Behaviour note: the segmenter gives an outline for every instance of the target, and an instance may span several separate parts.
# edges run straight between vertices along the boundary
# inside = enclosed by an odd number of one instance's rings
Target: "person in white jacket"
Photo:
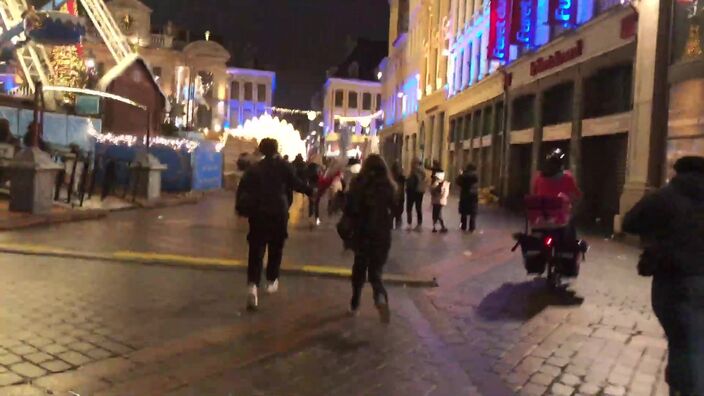
[[[445,225],[442,215],[442,209],[447,205],[449,194],[449,185],[450,183],[444,180],[445,176],[443,171],[438,171],[432,176],[431,193],[432,213],[433,227],[432,232],[438,232],[436,228],[437,223],[439,222],[441,226],[440,232],[445,234],[448,230]]]

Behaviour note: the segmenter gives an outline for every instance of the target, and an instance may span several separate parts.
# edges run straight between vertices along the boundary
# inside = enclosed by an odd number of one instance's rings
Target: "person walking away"
[[[474,232],[476,228],[476,220],[478,209],[478,179],[475,164],[467,164],[462,174],[457,177],[456,183],[460,190],[459,210],[460,218],[460,227],[462,231]]]
[[[704,395],[704,206],[704,157],[689,156],[677,160],[673,166],[676,174],[666,186],[644,197],[625,215],[622,226],[623,231],[640,236],[645,245],[638,267],[639,275],[652,276],[652,307],[665,332],[668,342],[668,365],[666,369],[666,380],[670,387],[670,395]]]
[[[394,229],[401,229],[403,221],[402,220],[404,204],[405,198],[404,193],[406,181],[406,177],[403,175],[403,171],[398,161],[393,163],[391,168],[391,172],[393,179],[396,184],[397,188],[396,199],[397,197],[396,206],[396,211],[394,214]]]
[[[344,216],[353,222],[352,245],[355,255],[351,278],[353,291],[350,305],[350,312],[354,315],[358,314],[361,298],[361,294],[366,278],[372,286],[374,303],[379,312],[381,321],[385,323],[389,323],[390,317],[388,296],[382,281],[383,266],[386,262],[391,245],[391,233],[396,202],[396,187],[388,168],[382,157],[376,154],[371,154],[365,161],[358,176],[353,180],[344,212]]]
[[[307,168],[306,162],[304,160],[302,155],[298,154],[292,163],[295,172],[297,177],[300,179],[305,181],[306,178]]]
[[[291,166],[278,156],[278,144],[276,140],[267,138],[260,141],[259,150],[265,158],[251,166],[244,176],[237,191],[237,203],[236,207],[238,214],[249,218],[249,231],[248,238],[249,246],[248,273],[247,277],[248,287],[247,308],[254,311],[258,306],[258,289],[261,279],[264,255],[268,250],[268,260],[266,272],[268,293],[275,293],[279,286],[279,273],[285,241],[288,236],[287,230],[289,213],[288,191],[293,190],[310,195],[313,189],[295,176]]]
[[[438,232],[436,228],[437,223],[439,222],[441,226],[440,232],[445,234],[448,230],[445,225],[442,215],[443,208],[447,205],[449,193],[449,183],[444,180],[445,174],[441,171],[436,171],[432,179],[431,190],[432,216],[433,224],[432,233]]]
[[[412,215],[414,206],[416,211],[417,221],[416,230],[419,231],[422,229],[423,216],[422,211],[422,205],[423,197],[427,188],[427,178],[421,162],[419,159],[414,159],[411,171],[406,181],[406,206],[408,230],[412,230]]]
[[[320,165],[313,161],[309,162],[307,169],[306,181],[310,189],[317,188],[322,169]],[[320,200],[319,194],[314,194],[309,197],[309,220],[312,227],[320,224],[319,208]]]

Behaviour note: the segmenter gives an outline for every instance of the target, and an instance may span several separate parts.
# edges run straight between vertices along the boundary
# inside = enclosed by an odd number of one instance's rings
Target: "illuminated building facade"
[[[383,119],[380,115],[381,105],[381,85],[377,76],[378,65],[386,52],[388,45],[384,42],[378,42],[360,39],[355,47],[345,61],[336,67],[330,70],[328,78],[323,88],[322,96],[323,132],[325,141],[325,149],[323,153],[329,156],[335,156],[339,154],[341,133],[349,136],[348,149],[355,149],[355,153],[364,152],[378,152],[378,146],[377,131],[383,126]]]
[[[228,127],[233,128],[243,124],[246,120],[257,117],[268,112],[272,105],[272,101],[275,88],[276,76],[274,72],[260,70],[240,68],[228,68],[227,72],[230,91],[228,110],[228,117],[229,123]]]
[[[438,160],[452,178],[470,161],[478,167],[481,186],[497,193],[507,205],[519,206],[546,153],[557,146],[569,153],[570,166],[586,195],[579,209],[580,221],[608,229],[618,229],[619,216],[648,189],[663,184],[666,144],[672,153],[701,144],[678,144],[677,139],[689,139],[671,131],[669,141],[656,135],[668,127],[657,115],[668,115],[659,98],[667,96],[659,76],[668,74],[658,69],[656,59],[668,50],[657,36],[660,0],[642,0],[636,4],[619,0],[390,0],[390,44],[388,57],[381,63],[384,107],[387,113],[385,129],[381,131],[382,151],[389,160],[400,160],[407,169],[412,158],[422,159],[427,166]],[[701,102],[700,80],[689,78],[703,69],[692,68],[683,78],[688,78],[685,97],[697,96],[693,103]],[[702,112],[683,99],[678,101],[687,122],[700,119],[691,115]],[[694,46],[690,53],[699,61],[702,57],[699,40]],[[416,96],[409,95],[412,77],[417,76]],[[703,136],[699,126],[681,133]],[[674,92],[684,91],[681,85]]]
[[[229,91],[227,64],[231,54],[213,39],[208,32],[192,41],[189,33],[180,31],[169,22],[155,34],[151,24],[151,9],[138,0],[112,0],[106,5],[129,41],[148,64],[160,87],[169,100],[171,110],[166,121],[172,123],[179,128],[221,130],[227,122]],[[94,65],[99,76],[106,74],[115,65],[112,57],[95,30],[89,30],[84,40],[86,62]]]

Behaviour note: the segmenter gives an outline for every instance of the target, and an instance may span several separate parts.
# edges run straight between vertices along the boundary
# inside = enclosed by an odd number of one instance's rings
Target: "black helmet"
[[[555,165],[559,165],[560,167],[564,167],[566,155],[565,154],[560,148],[557,148],[553,150],[545,157],[547,162]]]
[[[545,165],[543,171],[543,176],[551,177],[563,171],[565,167],[565,160],[566,156],[564,152],[560,149],[556,148],[549,153],[546,157]]]

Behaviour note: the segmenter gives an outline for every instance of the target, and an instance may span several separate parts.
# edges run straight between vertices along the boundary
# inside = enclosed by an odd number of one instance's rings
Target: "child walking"
[[[439,171],[434,173],[432,178],[431,191],[432,214],[433,222],[433,227],[432,232],[437,233],[436,224],[439,222],[441,227],[440,232],[445,234],[448,230],[445,225],[442,215],[442,208],[447,205],[449,193],[449,182],[444,180],[444,172]]]

